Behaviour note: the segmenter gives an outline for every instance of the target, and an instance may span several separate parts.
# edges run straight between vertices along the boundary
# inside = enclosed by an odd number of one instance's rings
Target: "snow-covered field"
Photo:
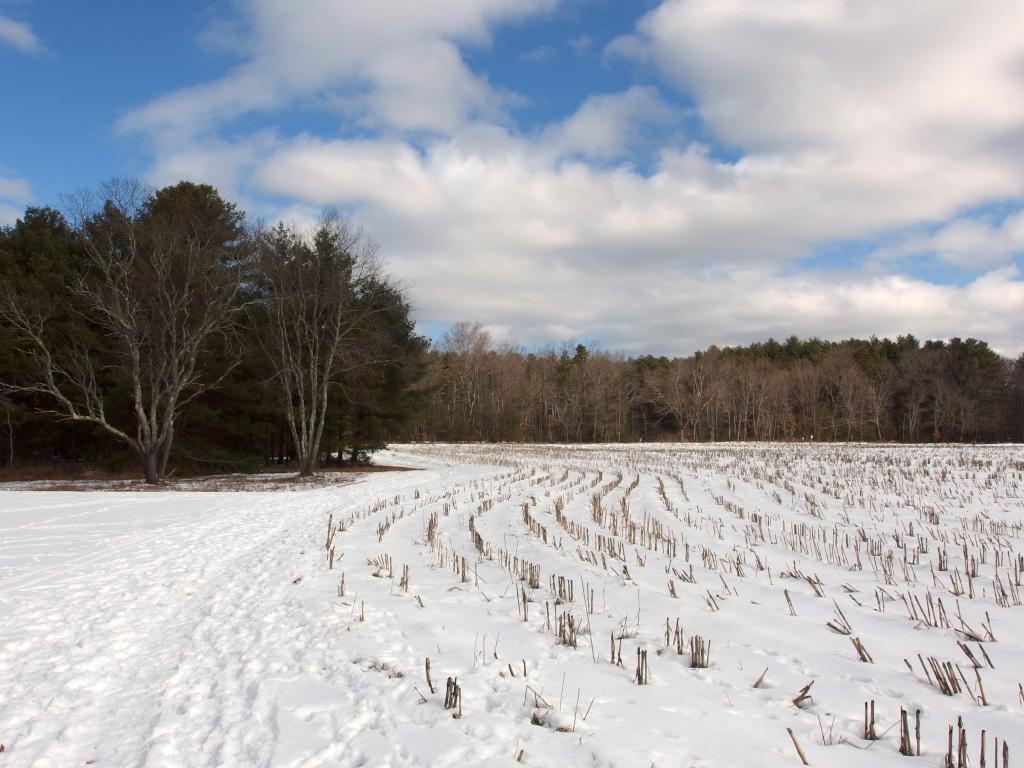
[[[349,485],[272,492],[0,492],[0,766],[471,766],[800,766],[789,728],[812,766],[944,766],[950,729],[961,718],[970,766],[978,766],[984,730],[987,766],[1001,765],[1005,738],[1012,766],[1024,760],[1024,613],[1018,598],[1024,567],[1024,454],[1019,447],[904,447],[768,445],[533,447],[529,446],[399,446],[377,460],[421,470],[357,476]],[[456,679],[462,698],[452,710],[445,707],[447,678]],[[876,740],[865,738],[865,703],[874,702]],[[900,755],[901,709],[907,712],[906,752],[922,754]],[[710,651],[706,667],[699,666],[701,640]]]

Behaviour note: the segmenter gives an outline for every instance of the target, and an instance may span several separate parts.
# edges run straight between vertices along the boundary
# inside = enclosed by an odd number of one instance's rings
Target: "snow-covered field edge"
[[[944,765],[950,727],[961,721],[971,765],[978,765],[984,729],[987,765],[1022,748],[1024,621],[1019,603],[1024,512],[1024,454],[1015,446],[730,445],[397,446],[379,460],[420,471],[359,476],[350,485],[289,492],[151,492],[146,494],[0,491],[0,766],[481,765],[485,764],[659,766],[800,765],[796,743],[812,765]],[[447,678],[459,687],[459,704],[445,709]],[[863,713],[874,702],[874,734]]]

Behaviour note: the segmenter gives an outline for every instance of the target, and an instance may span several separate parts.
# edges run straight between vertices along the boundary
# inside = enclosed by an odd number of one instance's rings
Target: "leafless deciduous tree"
[[[693,360],[677,358],[660,371],[648,377],[648,385],[655,401],[675,418],[680,427],[680,439],[684,438],[683,430],[686,424],[691,423],[691,416],[693,412],[693,395],[689,386]]]
[[[52,402],[50,410],[65,419],[96,424],[124,442],[140,457],[147,483],[158,483],[166,471],[176,423],[188,403],[218,381],[204,379],[197,361],[216,336],[230,333],[238,307],[236,300],[239,284],[237,259],[223,239],[223,228],[208,226],[210,219],[173,199],[176,194],[217,196],[211,188],[182,184],[159,201],[134,181],[112,181],[95,194],[84,194],[72,203],[86,254],[85,269],[70,288],[76,313],[97,332],[103,343],[91,344],[81,338],[57,333],[50,327],[59,297],[28,297],[5,286],[0,289],[0,319],[9,327],[30,361],[31,381],[4,383],[5,390],[42,395]],[[126,385],[131,401],[131,422],[117,422],[109,416],[107,381]],[[220,200],[229,229],[238,224],[241,215]]]
[[[450,426],[470,431],[477,428],[487,379],[487,364],[491,351],[491,336],[479,323],[459,322],[443,336],[439,348],[445,363],[448,397],[447,404]]]
[[[291,227],[280,225],[262,233],[258,239],[258,263],[263,295],[259,303],[258,334],[272,370],[272,383],[277,389],[303,477],[314,473],[317,467],[331,389],[341,384],[346,372],[382,360],[373,337],[372,317],[384,308],[374,301],[375,289],[384,279],[375,245],[367,240],[362,231],[333,211],[326,211],[310,239]]]
[[[2,407],[4,414],[4,418],[7,434],[7,451],[6,466],[13,466],[15,461],[15,451],[14,428],[11,416],[13,405],[7,397],[0,397],[0,407]]]

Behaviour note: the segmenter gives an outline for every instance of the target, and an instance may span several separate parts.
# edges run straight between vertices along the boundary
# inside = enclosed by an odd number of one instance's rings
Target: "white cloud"
[[[549,126],[540,139],[550,145],[559,155],[576,153],[597,158],[613,158],[622,155],[634,144],[641,142],[644,127],[665,125],[673,118],[674,112],[661,98],[655,88],[648,86],[634,86],[623,93],[591,95],[573,115],[560,123]]]
[[[1024,130],[1024,6],[1018,3],[915,0],[895,3],[884,0],[777,0],[769,4],[736,0],[667,0],[639,21],[637,33],[615,42],[611,49],[652,63],[663,75],[695,100],[697,112],[715,138],[746,153],[746,162],[771,163],[794,184],[816,191],[824,203],[873,207],[876,229],[913,218],[942,219],[963,207],[989,199],[1020,196],[1024,190],[1024,159],[1014,141]]]
[[[881,261],[910,257],[925,254],[933,254],[954,266],[970,269],[988,269],[1005,264],[1015,256],[1024,253],[1024,210],[1010,215],[997,224],[991,217],[963,218],[949,222],[931,234],[910,236],[875,251],[871,256]]]
[[[538,64],[550,61],[557,56],[557,49],[549,45],[541,45],[524,52],[520,55],[520,59],[529,63]]]
[[[4,14],[0,14],[0,43],[11,46],[25,53],[32,54],[39,53],[42,49],[40,42],[29,24],[13,20]]]
[[[266,191],[323,205],[339,203],[380,205],[397,215],[414,214],[424,220],[439,213],[439,191],[434,179],[429,178],[417,152],[405,144],[373,140],[328,142],[307,138],[285,144],[263,164],[254,177],[255,184]]]
[[[1024,227],[1018,216],[1001,223],[955,219],[963,210],[1024,193],[1024,154],[1012,146],[1024,132],[1024,7],[1001,3],[812,1],[666,0],[613,48],[648,62],[691,99],[705,135],[736,159],[722,160],[714,148],[671,131],[679,116],[652,85],[588,97],[572,114],[543,128],[518,131],[508,116],[509,96],[468,67],[461,48],[486,44],[494,25],[545,12],[555,0],[447,0],[433,4],[247,0],[249,53],[236,69],[217,80],[172,93],[129,114],[121,124],[157,138],[153,180],[208,179],[238,194],[249,210],[306,221],[318,205],[339,204],[355,210],[411,292],[421,319],[441,324],[471,317],[525,342],[578,336],[637,351],[685,352],[710,343],[745,343],[767,335],[980,335],[1008,354],[1024,346],[1024,280],[1009,264]],[[281,110],[299,99],[323,101],[376,130],[359,138],[264,133],[228,141],[214,126],[253,110]],[[875,253],[871,272],[805,272],[795,266],[821,243],[937,226],[935,235],[898,240],[887,257]],[[899,276],[893,259],[925,248],[980,275],[964,287]],[[634,167],[632,150],[655,135],[663,142],[653,162]]]
[[[305,200],[311,205],[339,202],[359,208],[359,218],[382,244],[395,272],[409,283],[421,318],[443,323],[475,317],[524,341],[595,336],[605,345],[638,351],[683,352],[711,343],[736,343],[792,333],[838,337],[912,332],[923,337],[979,335],[1009,354],[1019,352],[1024,334],[1024,283],[1012,269],[988,272],[966,287],[943,286],[895,275],[793,273],[785,268],[814,240],[837,230],[837,222],[811,214],[801,220],[785,210],[795,202],[783,200],[780,208],[758,209],[753,200],[769,200],[746,170],[716,163],[698,150],[671,157],[649,178],[624,168],[601,172],[581,163],[543,164],[526,141],[507,141],[502,151],[484,155],[463,152],[455,141],[440,142],[423,155],[402,142],[304,140],[282,143],[253,179],[265,193]]]
[[[896,276],[869,277],[862,274],[837,274],[815,273],[785,276],[757,268],[738,270],[714,270],[681,275],[677,282],[669,274],[659,287],[636,288],[650,323],[658,329],[659,344],[642,343],[639,348],[653,351],[664,350],[666,340],[673,349],[690,350],[710,343],[743,344],[773,336],[780,339],[792,334],[838,339],[854,336],[914,334],[922,338],[973,336],[985,339],[1006,354],[1017,354],[1024,349],[1024,281],[1016,270],[1006,269],[986,273],[965,287],[936,285],[922,280]],[[607,304],[604,310],[620,321],[624,335],[629,334],[630,311]]]
[[[24,211],[23,206],[31,200],[31,187],[25,178],[4,176],[0,175],[0,226],[12,225],[21,217]]]
[[[18,177],[10,177],[0,176],[0,197],[19,202],[27,202],[31,196],[30,185],[26,179]]]
[[[245,177],[257,164],[258,160],[275,146],[276,138],[272,132],[260,132],[235,141],[227,141],[212,137],[205,137],[184,145],[173,145],[159,152],[147,174],[147,181],[152,185],[158,187],[174,184],[184,179],[211,184],[227,199],[239,204],[243,209],[252,205],[254,211],[260,206],[247,198],[245,192]]]
[[[552,9],[558,0],[437,0],[427,3],[393,0],[357,0],[341,3],[330,0],[247,0],[242,5],[249,23],[248,59],[218,80],[172,92],[126,115],[119,124],[124,130],[156,133],[166,138],[187,139],[221,121],[255,110],[278,110],[298,98],[319,93],[334,93],[369,124],[402,129],[448,131],[473,116],[495,117],[503,107],[503,95],[465,65],[458,48],[460,44],[486,45],[492,25],[524,18]]]
[[[569,39],[567,42],[568,47],[578,56],[583,56],[590,52],[594,46],[595,41],[593,37],[587,34],[582,34]]]
[[[778,150],[888,149],[920,146],[927,151],[978,149],[977,143],[1018,128],[1024,118],[1021,54],[1024,43],[1024,6],[1018,3],[993,2],[963,3],[956,0],[776,0],[768,4],[738,0],[667,0],[640,21],[636,35],[615,44],[619,49],[651,59],[667,76],[697,99],[700,114],[720,138],[747,149]]]
[[[779,166],[767,158],[746,158],[733,164],[714,160],[701,145],[692,144],[684,151],[666,150],[655,168],[647,175],[626,166],[600,168],[579,160],[559,160],[543,142],[494,134],[476,146],[460,137],[432,142],[423,153],[404,141],[379,139],[326,141],[308,136],[279,143],[254,173],[253,180],[263,191],[319,204],[340,203],[363,207],[381,228],[414,231],[426,241],[449,240],[452,245],[514,247],[525,262],[533,248],[560,249],[560,258],[621,267],[624,258],[653,269],[667,261],[698,266],[709,263],[781,265],[806,254],[812,244],[826,239],[853,237],[872,227],[905,225],[959,204],[962,188],[933,189],[930,179],[907,177],[876,187],[852,184],[803,183],[818,172],[817,166]],[[455,247],[453,256],[473,255]]]
[[[0,226],[4,226],[13,225],[22,214],[23,211],[0,201]]]

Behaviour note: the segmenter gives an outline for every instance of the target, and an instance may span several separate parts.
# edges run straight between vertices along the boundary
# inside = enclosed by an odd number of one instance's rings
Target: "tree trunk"
[[[318,450],[310,450],[307,455],[303,458],[299,474],[300,477],[310,477],[315,473],[317,466],[317,456]]]
[[[168,432],[168,434],[163,443],[158,450],[159,457],[158,470],[159,477],[165,477],[167,473],[167,467],[174,436],[174,430],[172,426]]]
[[[160,462],[160,453],[159,449],[150,449],[142,455],[143,466],[145,481],[148,484],[154,485],[160,483],[160,474],[159,470]]]
[[[14,428],[11,420],[10,409],[6,409],[6,416],[8,435],[8,449],[7,466],[12,467],[14,464],[15,455]]]

